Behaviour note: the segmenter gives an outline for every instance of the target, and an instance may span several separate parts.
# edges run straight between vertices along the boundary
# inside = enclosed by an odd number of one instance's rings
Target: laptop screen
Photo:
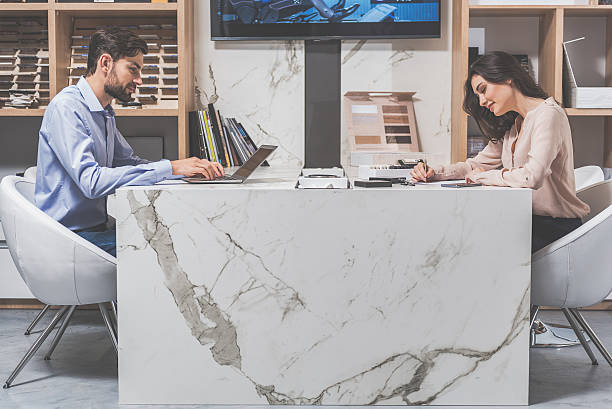
[[[236,178],[246,179],[260,164],[264,162],[269,155],[277,148],[277,146],[269,145],[261,145],[257,151],[235,172],[232,176]]]

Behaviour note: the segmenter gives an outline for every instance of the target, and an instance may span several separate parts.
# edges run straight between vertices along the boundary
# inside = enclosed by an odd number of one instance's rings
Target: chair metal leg
[[[609,353],[596,334],[586,321],[582,315],[577,308],[573,308],[569,310],[573,313],[573,314],[580,324],[588,334],[593,342],[600,352],[604,357],[608,363],[612,366],[612,358]]]
[[[117,306],[115,301],[111,301],[111,309],[112,313],[111,316],[113,320],[115,333],[118,338],[118,319]]]
[[[582,345],[587,354],[591,360],[593,365],[599,365],[596,358],[584,336],[581,329],[576,320],[570,311],[566,307],[561,309],[570,325],[576,334]]]
[[[62,323],[58,329],[50,347],[47,353],[44,358],[44,360],[50,360],[51,356],[63,335],[68,324],[77,306],[73,304],[69,309],[64,318]]]
[[[29,335],[32,333],[31,332],[41,319],[46,313],[49,309],[51,305],[45,305],[44,307],[38,314],[33,321],[28,327],[25,332],[24,335]]]
[[[539,311],[540,307],[536,305],[532,305],[531,307],[530,316],[530,328],[532,327]]]
[[[114,347],[116,353],[118,356],[118,347],[116,335],[113,328],[109,314],[104,303],[99,303],[98,306],[100,310],[103,319]]]
[[[536,342],[536,334],[534,326],[540,307],[536,305],[532,305],[530,311],[530,324],[529,329],[530,327],[529,336],[529,346],[530,348],[534,346]]]
[[[66,312],[70,306],[63,306],[60,311],[56,314],[49,325],[45,329],[43,332],[30,348],[6,381],[3,387],[5,389],[9,388],[15,378],[21,371],[28,362],[37,351],[54,328],[57,324],[61,318]]]

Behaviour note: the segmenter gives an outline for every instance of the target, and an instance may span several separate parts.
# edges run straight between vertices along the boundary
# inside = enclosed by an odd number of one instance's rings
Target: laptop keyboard
[[[234,175],[226,175],[219,177],[215,177],[215,180],[233,180],[237,179],[232,176]]]

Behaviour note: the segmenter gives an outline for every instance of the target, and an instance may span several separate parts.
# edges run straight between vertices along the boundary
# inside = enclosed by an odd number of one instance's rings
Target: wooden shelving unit
[[[30,117],[34,117],[38,116],[43,117],[45,110],[44,108],[30,109],[25,109],[8,107],[0,109],[0,117]]]
[[[107,19],[109,25],[120,19],[124,21],[129,19],[158,18],[171,19],[176,22],[178,61],[178,101],[170,107],[167,103],[162,106],[148,105],[142,108],[116,108],[116,115],[123,117],[177,117],[178,153],[180,159],[189,155],[188,112],[195,109],[193,86],[193,26],[193,0],[179,0],[175,3],[57,3],[53,0],[46,3],[0,3],[0,16],[16,16],[47,15],[49,44],[49,93],[51,99],[65,87],[69,85],[68,68],[71,64],[71,43],[75,19],[86,18]],[[0,108],[0,117],[22,117],[26,116],[39,117],[44,115],[45,107],[41,106],[35,109],[5,108]]]
[[[76,11],[87,14],[93,14],[97,16],[104,15],[100,13],[108,13],[112,15],[118,12],[127,12],[138,11],[140,16],[149,14],[154,15],[159,15],[160,12],[169,12],[169,14],[176,13],[179,7],[179,3],[55,3],[55,10],[70,11]]]
[[[454,0],[453,5],[453,24],[452,57],[454,70],[452,76],[452,104],[453,108],[451,123],[451,161],[465,161],[467,154],[467,115],[462,111],[463,91],[463,84],[467,76],[468,68],[468,34],[470,17],[520,17],[530,16],[539,18],[539,82],[543,89],[558,101],[563,101],[562,87],[563,55],[562,49],[564,20],[566,16],[589,16],[598,17],[607,16],[606,71],[606,86],[612,86],[612,6],[598,5],[596,0],[591,0],[591,5],[577,6],[550,6],[536,5],[532,6],[500,5],[474,6],[469,4],[469,0]],[[588,116],[605,117],[605,127],[604,166],[612,168],[612,109],[588,109],[566,108],[567,116]]]

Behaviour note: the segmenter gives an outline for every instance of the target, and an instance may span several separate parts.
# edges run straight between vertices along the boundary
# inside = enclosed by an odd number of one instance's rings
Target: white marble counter
[[[528,333],[530,264],[531,190],[490,188],[448,189],[433,185],[384,189],[294,190],[298,170],[259,169],[253,179],[240,186],[167,185],[123,188],[117,191],[119,339],[119,403],[166,404],[349,404],[524,405],[528,399]]]

